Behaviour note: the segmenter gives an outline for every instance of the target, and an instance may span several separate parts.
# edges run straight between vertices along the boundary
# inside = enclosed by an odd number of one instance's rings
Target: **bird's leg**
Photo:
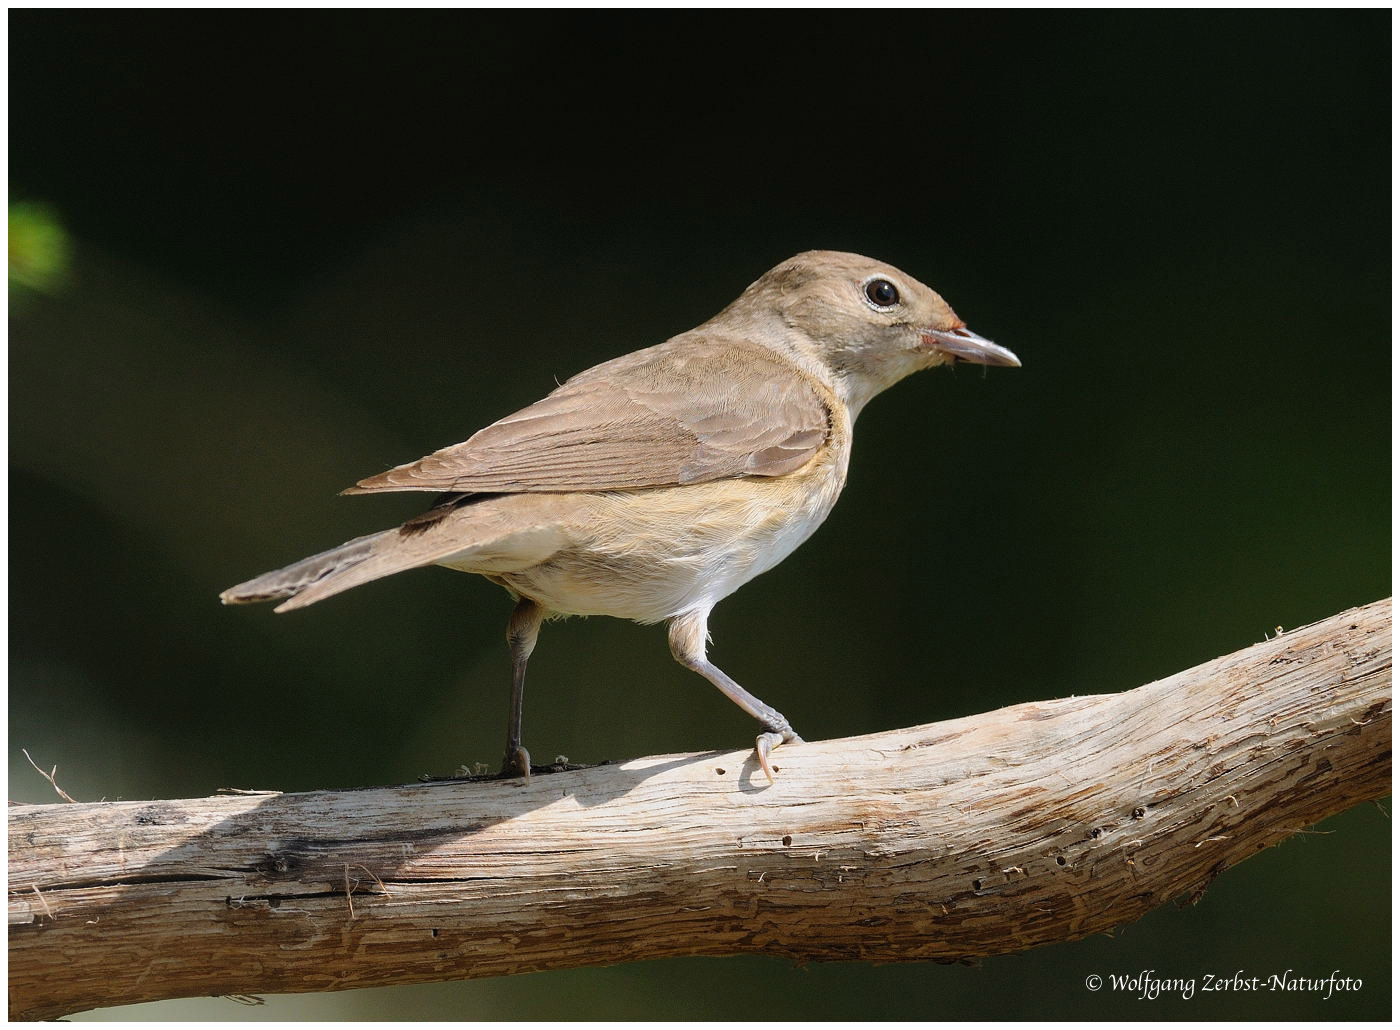
[[[750,693],[707,659],[706,652],[708,610],[685,614],[672,620],[669,627],[669,639],[673,655],[679,663],[705,677],[727,697],[760,723],[764,731],[757,737],[755,751],[758,762],[771,784],[774,777],[768,758],[773,748],[781,744],[802,742],[785,716]]]
[[[521,598],[513,611],[508,624],[507,639],[512,661],[512,686],[506,750],[501,772],[502,776],[520,775],[528,778],[530,774],[530,756],[522,744],[523,696],[526,665],[536,643],[540,626],[545,614],[541,606],[526,598]]]

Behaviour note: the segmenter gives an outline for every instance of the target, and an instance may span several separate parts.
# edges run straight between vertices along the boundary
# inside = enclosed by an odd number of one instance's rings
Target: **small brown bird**
[[[959,362],[1019,367],[1016,355],[970,331],[938,294],[894,267],[850,253],[814,251],[797,255],[764,274],[718,315],[691,331],[579,373],[542,400],[481,430],[468,440],[359,482],[348,494],[411,491],[442,492],[430,510],[393,529],[371,534],[237,586],[220,595],[224,604],[286,599],[275,611],[292,611],[380,577],[431,564],[482,575],[507,589],[517,602],[507,627],[513,679],[504,774],[531,771],[520,733],[525,669],[543,620],[561,615],[607,615],[647,623],[666,621],[675,660],[703,676],[760,723],[756,760],[771,781],[770,752],[776,745],[801,741],[785,717],[740,686],[706,658],[707,619],[716,603],[790,554],[826,519],[845,483],[854,420],[870,398],[916,370]]]

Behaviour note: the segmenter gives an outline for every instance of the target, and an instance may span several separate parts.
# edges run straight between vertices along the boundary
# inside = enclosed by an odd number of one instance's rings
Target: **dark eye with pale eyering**
[[[865,293],[870,302],[879,307],[892,307],[899,302],[899,292],[893,284],[885,279],[878,278],[869,282],[865,288]]]

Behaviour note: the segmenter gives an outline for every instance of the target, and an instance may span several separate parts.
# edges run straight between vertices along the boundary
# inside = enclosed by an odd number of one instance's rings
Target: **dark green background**
[[[353,480],[458,440],[589,365],[697,325],[778,260],[810,247],[856,250],[893,262],[941,291],[973,328],[1019,353],[1024,369],[926,374],[898,386],[861,416],[847,492],[825,527],[800,552],[717,608],[712,656],[816,739],[976,713],[1017,701],[1124,689],[1389,593],[1389,25],[1386,13],[831,14],[11,13],[11,197],[49,202],[73,235],[73,265],[61,290],[11,295],[11,797],[51,797],[17,751],[24,745],[80,799],[204,795],[221,786],[297,789],[395,782],[499,757],[507,690],[504,593],[482,580],[435,569],[405,574],[291,616],[220,608],[214,596],[231,583],[414,513],[424,498],[335,498]],[[256,1010],[213,999],[128,1010],[145,1016],[407,1018],[1386,1018],[1390,1008],[1390,824],[1365,805],[1226,873],[1194,909],[1166,908],[1115,933],[962,968],[696,959],[319,997],[273,998]],[[744,745],[754,727],[707,684],[671,663],[661,630],[595,618],[547,626],[532,666],[526,737],[537,756],[582,760]],[[1163,976],[1332,972],[1365,980],[1354,996],[1225,995],[1150,1002],[1083,988],[1084,977],[1148,969]]]

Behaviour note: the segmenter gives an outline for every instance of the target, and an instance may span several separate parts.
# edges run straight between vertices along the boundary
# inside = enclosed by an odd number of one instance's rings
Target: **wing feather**
[[[581,372],[540,401],[485,428],[466,441],[362,481],[346,493],[421,490],[472,493],[557,492],[626,489],[684,484],[744,476],[778,476],[800,469],[822,448],[829,433],[829,411],[820,394],[805,377],[775,354],[750,342],[686,335]]]

